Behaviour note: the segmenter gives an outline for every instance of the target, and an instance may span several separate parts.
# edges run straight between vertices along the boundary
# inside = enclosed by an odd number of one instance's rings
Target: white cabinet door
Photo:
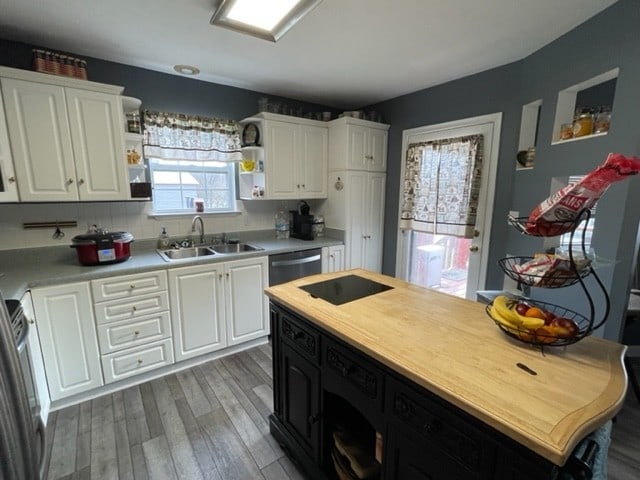
[[[369,149],[368,146],[368,128],[363,126],[355,125],[347,125],[347,131],[348,151],[347,168],[355,170],[367,170],[369,162],[367,157]]]
[[[265,124],[266,136],[265,140],[266,156],[266,169],[267,178],[265,195],[270,199],[299,199],[298,161],[297,142],[297,126],[291,123],[271,120],[267,120]]]
[[[387,131],[374,128],[369,128],[369,139],[367,143],[369,147],[368,157],[368,171],[386,172],[387,168],[387,149],[388,135]]]
[[[229,345],[234,345],[265,336],[269,334],[268,309],[268,300],[263,290],[268,286],[268,257],[260,257],[238,260],[225,263],[225,279],[226,283],[225,308],[228,324],[227,336]]]
[[[299,125],[300,132],[299,136],[300,140],[299,154],[299,178],[296,182],[296,185],[300,185],[298,198],[327,198],[328,136],[328,131],[326,127],[320,127],[308,125]]]
[[[376,272],[381,272],[382,264],[383,237],[384,231],[384,213],[385,193],[386,175],[383,173],[369,173],[367,180],[367,210],[366,237],[364,243],[364,249],[362,263],[363,268]]]
[[[40,416],[45,425],[47,424],[48,415],[50,408],[50,398],[43,358],[40,344],[40,340],[37,326],[35,320],[35,315],[30,292],[27,291],[23,296],[20,302],[25,316],[29,324],[28,344],[31,367],[35,385],[35,391],[40,409]]]
[[[347,172],[347,182],[345,186],[347,193],[347,203],[345,207],[349,209],[348,214],[346,260],[347,268],[362,268],[380,273],[382,264],[382,252],[386,173],[372,173],[361,171]]]
[[[119,96],[85,90],[66,88],[65,94],[75,161],[78,189],[80,200],[88,201],[97,200],[126,200],[128,196],[128,174],[125,161],[124,140],[122,125],[122,104]]]
[[[210,264],[198,266],[172,269],[168,271],[171,318],[174,344],[175,360],[179,361],[223,348],[227,345],[224,316],[223,277],[223,264]]]
[[[344,245],[335,245],[337,246],[325,247],[322,248],[322,273],[330,273],[344,270],[344,254],[345,250]]]
[[[56,400],[101,386],[103,382],[89,284],[87,282],[33,289],[32,295],[37,326],[39,334],[51,399]]]
[[[63,87],[12,79],[1,79],[2,91],[5,102],[6,117],[21,201],[73,201],[78,199],[72,146]]]
[[[0,202],[17,202],[19,198],[13,163],[13,161],[5,118],[4,105],[1,92],[0,93]]]

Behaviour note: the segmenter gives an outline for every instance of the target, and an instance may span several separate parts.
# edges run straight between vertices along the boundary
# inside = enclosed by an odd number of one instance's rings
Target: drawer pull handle
[[[132,309],[134,312],[137,311],[137,307],[134,305],[132,308]]]
[[[14,176],[8,178],[9,183],[14,183],[16,180]]]
[[[135,336],[138,336],[140,332],[139,331],[135,331],[133,332]]]
[[[308,418],[308,423],[311,425],[315,424],[319,419],[320,418],[319,414],[314,414],[316,415],[310,415]]]
[[[142,364],[143,362],[143,360],[142,359],[138,359],[137,362],[138,364]]]
[[[349,376],[354,371],[354,367],[353,366],[349,366],[349,367],[344,366],[342,367],[341,368],[341,372],[344,377]]]
[[[294,334],[294,340],[298,340],[304,338],[305,334],[303,333],[305,332],[299,331]]]
[[[425,434],[431,435],[437,433],[440,429],[440,423],[436,420],[432,422],[428,422],[424,424],[422,429]]]

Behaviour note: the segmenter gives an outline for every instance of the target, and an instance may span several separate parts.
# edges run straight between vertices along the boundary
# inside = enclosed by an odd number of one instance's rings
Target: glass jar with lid
[[[576,138],[593,134],[593,127],[594,119],[592,111],[588,108],[584,108],[577,113],[573,123],[573,137]]]
[[[611,118],[611,107],[607,106],[600,106],[595,116],[594,125],[594,133],[605,133],[609,131],[610,124]]]

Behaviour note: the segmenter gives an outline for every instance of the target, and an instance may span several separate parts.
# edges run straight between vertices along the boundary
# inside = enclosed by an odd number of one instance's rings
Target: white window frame
[[[154,215],[169,215],[192,214],[196,211],[193,205],[184,204],[184,192],[181,196],[182,208],[165,209],[159,209],[156,203],[159,190],[156,186],[154,180],[154,172],[159,170],[166,171],[184,172],[193,173],[227,173],[229,180],[229,187],[227,195],[229,208],[217,209],[209,207],[205,204],[205,209],[203,213],[210,214],[220,214],[237,213],[236,196],[236,171],[235,163],[231,162],[200,162],[189,160],[168,160],[155,157],[148,158],[149,171],[149,175],[154,193],[152,201]],[[184,166],[176,165],[170,165],[171,162],[185,162]],[[166,165],[157,165],[157,162],[164,162]],[[184,188],[183,183],[180,187]]]

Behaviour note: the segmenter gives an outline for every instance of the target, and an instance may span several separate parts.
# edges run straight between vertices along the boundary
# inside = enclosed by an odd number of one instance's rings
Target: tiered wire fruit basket
[[[579,226],[584,222],[586,227],[591,217],[591,210],[585,209],[572,222],[545,222],[544,229],[539,225],[533,226],[527,217],[509,217],[509,223],[523,234],[544,237],[569,233],[568,261],[564,263],[562,268],[553,269],[542,274],[524,273],[520,266],[534,259],[534,257],[511,257],[500,259],[499,265],[508,277],[514,280],[528,292],[530,287],[545,288],[562,288],[577,284],[581,286],[589,306],[589,315],[587,316],[563,307],[522,297],[510,299],[514,302],[523,302],[530,307],[535,307],[549,314],[548,320],[560,318],[568,319],[573,325],[571,332],[558,328],[540,328],[532,329],[521,326],[509,325],[497,316],[492,303],[486,307],[486,312],[506,335],[525,343],[540,346],[565,346],[575,343],[588,336],[595,330],[604,324],[610,311],[610,299],[605,287],[588,259],[585,240],[587,228],[583,228],[580,233],[576,235]],[[597,294],[604,299],[604,311],[601,318],[596,321],[596,312],[593,294],[585,283],[585,278],[592,276],[598,288]]]

